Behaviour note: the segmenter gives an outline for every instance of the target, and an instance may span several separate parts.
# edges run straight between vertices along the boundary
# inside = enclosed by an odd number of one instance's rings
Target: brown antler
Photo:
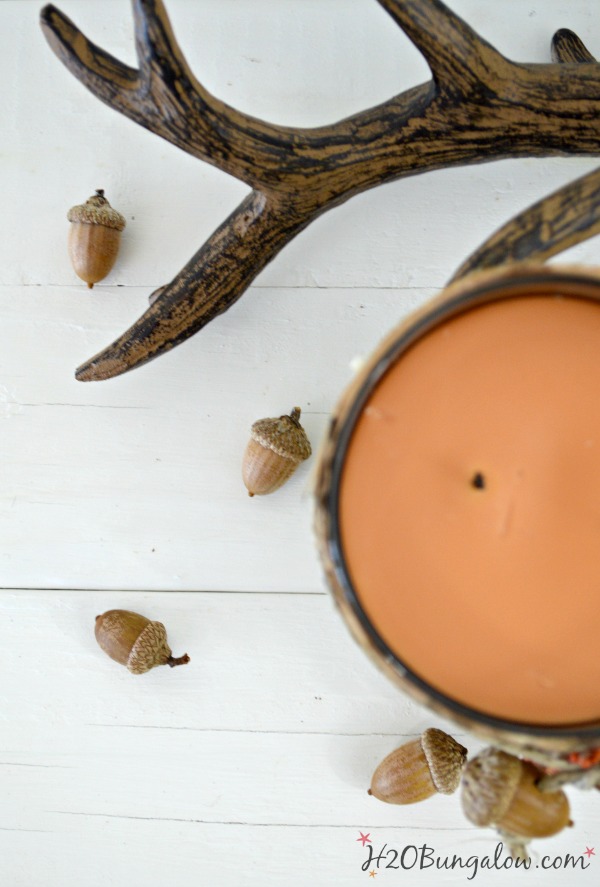
[[[565,250],[600,233],[600,170],[594,170],[561,188],[530,206],[513,218],[490,236],[463,262],[450,281],[455,281],[473,271],[526,260],[544,261]],[[552,58],[559,63],[579,63],[596,61],[578,37],[569,29],[561,29],[554,35],[552,43]]]
[[[311,129],[277,127],[241,113],[213,97],[194,78],[177,45],[161,0],[133,0],[139,70],[127,67],[87,40],[67,18],[51,5],[42,10],[42,25],[50,45],[72,73],[103,101],[174,144],[248,183],[254,190],[206,242],[173,281],[165,286],[146,313],[120,338],[77,370],[80,381],[107,378],[137,367],[182,342],[234,303],[273,256],[320,213],[375,185],[427,170],[513,156],[599,152],[600,70],[575,34],[554,42],[557,58],[572,56],[576,64],[523,65],[508,61],[438,0],[378,0],[422,52],[431,69],[433,79],[382,104],[333,125]]]
[[[595,170],[561,188],[524,210],[495,232],[470,256],[465,260],[453,276],[450,282],[457,280],[473,271],[526,260],[545,261],[551,257],[587,239],[600,233],[600,170]]]

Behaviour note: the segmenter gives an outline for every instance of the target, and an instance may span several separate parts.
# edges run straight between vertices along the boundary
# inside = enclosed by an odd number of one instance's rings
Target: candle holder
[[[492,638],[496,621],[507,620],[508,643],[491,643],[483,654],[473,645],[469,610],[481,611],[490,575],[498,565],[497,552],[513,551],[505,541],[524,527],[515,527],[513,492],[501,490],[507,474],[478,443],[472,448],[483,464],[469,457],[472,455],[468,446],[463,458],[455,459],[459,449],[450,431],[447,453],[438,433],[434,446],[417,430],[412,453],[416,446],[435,454],[429,459],[434,476],[440,480],[439,491],[425,478],[423,498],[439,496],[440,505],[427,506],[432,528],[455,538],[457,524],[464,519],[464,534],[473,531],[473,515],[481,518],[473,539],[461,550],[469,560],[469,544],[483,548],[489,559],[477,558],[477,583],[468,582],[464,595],[452,574],[456,560],[436,551],[436,534],[431,532],[428,546],[414,545],[418,530],[405,532],[413,522],[422,529],[422,516],[411,510],[418,498],[403,478],[410,473],[410,456],[404,455],[407,433],[397,434],[398,418],[410,429],[414,418],[409,409],[401,415],[389,394],[376,400],[391,375],[419,378],[413,355],[429,345],[427,355],[448,336],[452,341],[463,322],[491,310],[552,306],[560,315],[567,304],[584,308],[600,346],[600,271],[574,266],[547,267],[539,263],[519,263],[473,272],[451,284],[390,334],[361,369],[337,405],[318,461],[316,495],[316,534],[329,588],[355,640],[382,671],[416,701],[492,745],[468,764],[463,776],[462,803],[466,817],[479,826],[495,826],[514,859],[528,859],[527,843],[533,837],[551,836],[569,824],[569,802],[562,789],[568,783],[585,789],[600,786],[600,694],[597,674],[592,678],[583,665],[580,683],[585,684],[582,704],[587,716],[562,717],[559,706],[574,704],[557,678],[566,665],[563,655],[595,661],[597,631],[579,638],[569,611],[580,606],[578,580],[586,555],[574,550],[567,568],[573,568],[573,588],[570,582],[559,604],[550,594],[550,631],[554,639],[553,662],[548,662],[547,643],[537,648],[549,620],[536,620],[536,609],[546,606],[542,579],[535,576],[539,558],[526,556],[520,592],[522,601],[506,605],[501,592],[483,605]],[[464,654],[466,671],[477,670],[476,704],[469,700],[473,681],[468,677],[464,687],[445,676],[457,671],[454,662]],[[372,563],[386,560],[385,547],[397,547],[416,570],[400,569],[397,577],[392,566],[399,563],[398,555],[383,571],[372,570]],[[382,464],[384,472],[406,457],[409,469],[397,472],[401,479],[385,475],[379,486],[373,466]],[[597,596],[592,591],[575,620],[597,619]],[[526,701],[521,700],[517,717],[502,711],[515,688],[516,697],[524,684]],[[506,671],[501,660],[513,657],[526,665],[511,679],[502,676]],[[536,692],[554,715],[546,720],[538,712],[528,717],[528,706],[535,712]],[[595,412],[597,390],[582,392],[572,388],[573,400],[581,396]],[[515,632],[526,645],[530,636],[532,654],[510,641],[512,631],[522,623],[525,631]],[[597,545],[588,552],[583,574],[594,573]],[[424,400],[424,412],[437,413],[437,403],[427,404],[420,389],[408,404]],[[600,527],[595,500],[583,519]],[[400,777],[401,749],[394,758],[395,779],[408,779],[412,769]],[[540,398],[551,403],[555,394],[551,379]],[[509,503],[496,522],[494,498]],[[366,460],[370,466],[364,478],[355,476],[359,466]],[[432,596],[428,592],[427,583],[438,581],[442,588]],[[560,527],[556,537],[549,537],[548,556],[554,543],[560,547]],[[562,519],[566,534],[572,519],[568,509]],[[382,440],[372,451],[373,427]],[[352,510],[361,512],[358,527],[353,527]],[[406,405],[406,385],[400,391],[399,403]],[[383,525],[384,552],[376,536]],[[491,494],[492,518],[483,498]],[[495,688],[488,707],[485,688]],[[449,510],[449,520],[438,520],[445,507]],[[391,522],[395,539],[385,535]],[[417,488],[424,476],[417,467]],[[406,576],[418,576],[414,588]],[[502,391],[502,378],[491,397]],[[489,358],[493,362],[494,340],[491,341]],[[512,477],[527,474],[521,466]],[[428,562],[440,561],[433,571]],[[491,526],[492,543],[485,536]],[[412,627],[397,630],[405,621]],[[503,399],[511,403],[510,389]]]
[[[574,266],[545,266],[541,261],[597,232],[600,176],[596,171],[550,195],[518,215],[492,236],[462,264],[447,288],[397,327],[366,362],[342,397],[332,417],[320,455],[316,483],[316,535],[328,583],[340,611],[355,639],[381,670],[415,700],[492,745],[466,778],[462,801],[468,816],[479,825],[495,825],[515,858],[527,858],[526,841],[544,831],[515,835],[479,816],[480,795],[473,779],[492,761],[511,776],[493,774],[493,780],[508,791],[510,782],[522,778],[532,792],[547,793],[547,810],[560,807],[563,824],[568,820],[568,804],[559,789],[568,783],[586,788],[600,786],[600,696],[595,679],[584,672],[579,676],[594,710],[594,716],[567,720],[500,716],[481,705],[474,705],[427,677],[403,655],[402,642],[392,643],[381,614],[360,588],[366,574],[359,563],[354,576],[350,549],[357,534],[344,536],[341,504],[349,454],[359,426],[369,412],[384,436],[394,417],[372,399],[389,374],[402,372],[403,361],[434,333],[452,330],[452,323],[486,308],[523,303],[575,300],[600,312],[600,270]],[[451,593],[445,601],[443,591],[439,598],[447,631],[431,640],[437,655],[444,654],[444,638],[452,638],[451,656],[468,636],[460,618],[453,614]],[[372,487],[361,497],[349,500],[368,513],[365,525],[383,515],[383,524],[394,520],[387,491]],[[488,481],[484,471],[474,470],[469,475],[470,490],[462,489],[467,497],[484,495]],[[424,604],[422,614],[417,607],[413,630],[428,636],[430,612]],[[413,589],[400,586],[393,592],[400,612]],[[371,537],[366,541],[367,560],[380,557]],[[391,439],[388,448],[394,448],[393,459],[403,459],[400,442]],[[490,621],[498,620],[498,601],[489,602]],[[436,556],[434,537],[422,563]],[[510,645],[495,650],[496,657],[511,656]],[[547,680],[539,686],[541,695],[547,694],[552,682]],[[540,629],[533,618],[530,628],[532,639]],[[371,455],[375,464],[385,452],[385,447]],[[488,676],[491,685],[497,679],[493,666]],[[508,508],[503,533],[513,515]],[[518,610],[503,618],[519,620]],[[461,483],[452,478],[453,496]],[[549,380],[547,396],[551,401],[554,394]],[[448,497],[448,482],[439,495]],[[581,392],[574,388],[571,396],[576,400]],[[411,414],[405,415],[405,424],[411,424]],[[517,764],[525,769],[515,776]],[[595,600],[590,615],[598,611]],[[579,566],[574,555],[573,572]],[[595,638],[590,653],[596,649]]]
[[[329,585],[345,621],[361,646],[383,671],[419,702],[484,739],[544,764],[567,770],[573,769],[573,752],[588,752],[600,743],[600,695],[593,686],[589,692],[598,699],[598,717],[593,722],[567,725],[518,722],[484,713],[451,698],[426,682],[390,648],[367,614],[348,565],[347,551],[340,528],[340,492],[349,448],[358,422],[366,409],[377,410],[368,406],[372,395],[391,368],[401,365],[402,357],[432,331],[478,307],[524,297],[565,297],[591,301],[600,305],[600,272],[577,267],[547,267],[537,264],[523,263],[474,273],[448,287],[436,298],[414,313],[390,334],[365,364],[344,394],[333,415],[319,461],[316,489],[317,512],[316,516],[317,536]],[[484,490],[485,483],[483,474],[474,473],[468,477],[472,486]],[[460,635],[460,625],[454,625],[452,614],[447,612],[448,631]],[[397,589],[398,607],[402,608],[404,596],[411,593],[411,589]],[[427,617],[424,613],[422,624],[415,630],[427,632]],[[374,511],[378,508],[377,492],[373,492],[371,504]],[[490,603],[490,619],[494,619],[494,603]],[[510,651],[498,651],[497,656],[510,655]]]
[[[450,319],[485,304],[522,297],[552,295],[600,302],[600,270],[576,266],[546,266],[543,261],[600,232],[600,169],[562,187],[524,210],[485,240],[481,246],[462,263],[443,292],[414,313],[392,331],[359,372],[342,397],[332,417],[320,457],[315,491],[317,539],[327,579],[341,612],[356,639],[380,668],[414,698],[488,741],[563,774],[565,781],[576,781],[583,770],[600,763],[600,693],[597,720],[565,726],[530,724],[492,717],[449,698],[413,673],[387,646],[366,616],[348,570],[339,525],[339,492],[344,463],[353,431],[368,399],[388,370],[421,338]],[[483,475],[475,474],[475,488],[484,485]]]

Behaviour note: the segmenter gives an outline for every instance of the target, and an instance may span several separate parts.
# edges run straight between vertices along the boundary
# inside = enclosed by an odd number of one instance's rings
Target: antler
[[[161,0],[133,0],[138,69],[127,67],[93,44],[57,9],[49,5],[41,12],[42,27],[52,48],[73,74],[104,102],[189,153],[233,175],[250,185],[253,191],[221,225],[175,278],[161,290],[149,310],[117,340],[77,370],[77,378],[84,381],[111,377],[138,366],[178,345],[233,304],[275,254],[320,213],[375,185],[428,170],[513,156],[598,153],[600,142],[597,122],[600,111],[600,70],[576,35],[557,36],[554,49],[557,59],[571,55],[577,70],[564,64],[526,65],[508,61],[438,0],[378,0],[421,51],[431,68],[433,79],[378,106],[329,126],[307,129],[275,126],[239,112],[214,97],[194,78],[176,42]]]
[[[595,170],[561,188],[524,210],[495,232],[470,256],[465,260],[453,276],[450,282],[460,279],[472,271],[495,267],[503,264],[534,260],[543,261],[587,239],[600,233],[600,170]]]
[[[530,206],[509,221],[484,241],[477,250],[468,257],[454,274],[450,282],[460,279],[472,271],[525,260],[545,261],[555,255],[600,233],[600,169],[597,169],[564,186]],[[579,63],[596,61],[578,37],[569,29],[561,29],[554,36],[552,43],[552,58],[559,63]]]

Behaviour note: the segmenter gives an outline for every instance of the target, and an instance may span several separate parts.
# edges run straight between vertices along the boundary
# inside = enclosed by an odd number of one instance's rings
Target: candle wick
[[[481,472],[477,472],[473,477],[471,483],[472,486],[477,489],[485,489],[486,484],[484,476]]]

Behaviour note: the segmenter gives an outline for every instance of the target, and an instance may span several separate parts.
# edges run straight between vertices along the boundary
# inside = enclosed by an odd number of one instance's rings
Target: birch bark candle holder
[[[488,741],[541,761],[565,764],[600,744],[600,659],[597,654],[600,605],[600,273],[580,268],[523,264],[475,273],[454,284],[399,326],[381,345],[349,387],[334,414],[320,460],[317,481],[317,533],[328,580],[339,608],[358,642],[388,675],[414,698]]]

